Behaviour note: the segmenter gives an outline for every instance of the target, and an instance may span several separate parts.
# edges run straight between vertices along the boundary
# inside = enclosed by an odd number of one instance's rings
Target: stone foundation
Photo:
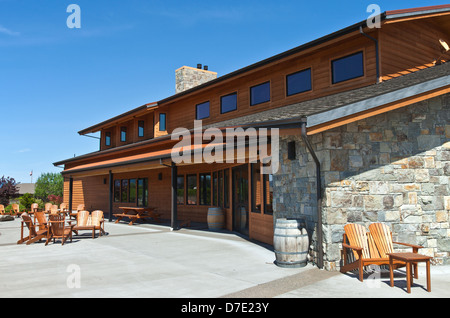
[[[340,265],[344,226],[348,223],[359,223],[367,226],[374,222],[383,222],[390,226],[395,241],[417,244],[423,246],[419,253],[432,256],[434,264],[450,264],[450,228],[449,224],[450,200],[450,95],[448,94],[311,136],[309,138],[321,163],[323,200],[321,206],[323,222],[324,266],[329,270],[337,270]],[[316,261],[317,251],[316,229],[317,221],[317,203],[315,165],[299,135],[280,138],[280,169],[274,177],[274,218],[286,217],[303,218],[307,221],[309,234],[312,240],[310,255],[312,261]],[[296,142],[296,160],[287,159],[287,144],[290,140]]]

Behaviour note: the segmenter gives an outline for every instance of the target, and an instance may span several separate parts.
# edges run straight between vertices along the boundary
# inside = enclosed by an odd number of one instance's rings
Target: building
[[[381,16],[380,28],[370,28],[364,21],[221,77],[198,64],[197,68],[183,67],[176,71],[176,94],[159,101],[146,104],[82,130],[78,134],[101,133],[100,151],[53,163],[64,166],[64,201],[72,206],[83,203],[90,210],[101,209],[110,217],[121,206],[152,206],[177,229],[179,220],[206,222],[208,207],[221,206],[226,214],[225,228],[272,245],[275,220],[282,217],[306,219],[310,239],[311,262],[330,270],[339,268],[343,228],[346,223],[386,222],[391,227],[395,239],[425,246],[422,252],[433,256],[436,263],[448,263],[450,248],[450,64],[445,62],[449,59],[450,27],[450,5],[437,6],[384,12]],[[173,163],[172,150],[194,150],[190,158],[207,151],[210,141],[203,139],[201,145],[195,146],[195,120],[202,120],[201,134],[212,128],[228,137],[230,129],[257,129],[258,137],[268,128],[270,144],[279,143],[280,154],[263,152],[261,144],[254,155],[250,138],[246,139],[245,150],[235,162],[211,162],[200,156],[200,161]],[[271,174],[261,173],[267,159],[278,159],[279,168]],[[181,148],[178,128],[185,128],[191,133],[188,148]],[[226,143],[216,142],[214,150],[225,149]]]

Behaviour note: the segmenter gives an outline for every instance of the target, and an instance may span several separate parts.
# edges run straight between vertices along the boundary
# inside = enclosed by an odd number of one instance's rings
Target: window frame
[[[250,87],[250,91],[249,96],[250,106],[254,106],[269,102],[271,101],[272,94],[271,93],[271,81],[269,80],[267,81]],[[256,103],[253,103],[253,94],[252,90],[256,88],[268,84],[268,90],[269,96],[268,100],[261,101]]]
[[[106,132],[105,133],[105,146],[109,147],[110,146],[112,145],[112,135],[110,131]]]
[[[311,92],[313,89],[313,69],[312,67],[308,67],[289,74],[288,73],[285,77],[286,92],[286,97],[294,96],[300,94],[308,92]],[[309,71],[310,75],[309,79],[310,81],[310,89],[304,90],[294,93],[289,94],[289,84],[288,77],[301,73],[305,72],[308,71]]]
[[[138,127],[137,132],[138,138],[142,138],[145,137],[145,121],[143,120],[138,120],[138,125],[137,125]],[[141,133],[141,128],[142,130],[142,136]]]
[[[210,109],[211,111],[210,105],[210,101],[205,101],[205,102],[197,104],[196,105],[195,114],[196,114],[195,116],[196,120],[200,120],[205,119],[210,117]],[[208,104],[208,116],[200,118],[199,117],[199,112],[198,110],[199,106],[206,105],[204,104]]]
[[[167,131],[167,117],[166,113],[159,113],[159,131]],[[161,119],[162,117],[161,116],[165,117],[164,118],[164,122],[163,120],[164,123],[163,128],[165,129],[162,129],[162,124],[161,126],[162,119]]]
[[[121,126],[120,129],[120,142],[127,142],[127,127],[125,126]]]
[[[237,91],[226,95],[224,95],[220,96],[220,113],[223,114],[229,113],[235,111],[237,111],[238,107],[238,93]],[[224,98],[234,95],[236,96],[236,104],[234,109],[230,110],[224,112],[223,109],[223,98]]]
[[[338,57],[339,58],[334,58],[330,60],[330,64],[331,84],[335,85],[353,80],[361,78],[366,76],[365,61],[365,51],[363,50],[358,50],[358,51]],[[346,80],[335,81],[335,76],[334,63],[341,60],[355,56],[361,54],[362,58],[361,60],[362,64],[362,75],[357,76],[345,79]]]

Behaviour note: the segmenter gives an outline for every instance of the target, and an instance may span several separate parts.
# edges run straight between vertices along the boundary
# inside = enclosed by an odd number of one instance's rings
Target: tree
[[[5,206],[9,205],[9,203],[10,199],[14,197],[18,194],[19,190],[16,182],[14,178],[9,177],[5,178],[3,175],[0,181],[0,204],[2,204]]]
[[[44,201],[47,201],[49,195],[53,195],[62,197],[63,193],[64,179],[60,173],[42,173],[38,178],[35,185],[35,197]]]

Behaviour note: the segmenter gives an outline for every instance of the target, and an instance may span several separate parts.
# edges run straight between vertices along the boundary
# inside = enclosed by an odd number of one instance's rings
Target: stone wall
[[[184,66],[175,71],[176,83],[175,87],[176,89],[176,93],[179,93],[212,80],[217,78],[217,73],[206,70]]]
[[[309,137],[312,144],[321,163],[323,198],[322,204],[324,257],[324,264],[327,270],[337,270],[340,264],[344,225],[348,223],[359,223],[367,226],[374,222],[383,222],[389,225],[393,233],[394,241],[416,244],[423,246],[421,253],[432,256],[435,264],[450,264],[450,228],[449,224],[450,200],[450,94],[422,102],[340,127]],[[279,172],[274,176],[274,218],[287,217],[306,219],[311,237],[311,259],[315,261],[317,246],[316,238],[317,208],[315,165],[300,136],[283,137],[280,141],[281,153]],[[287,160],[287,144],[290,140],[296,142],[296,160]]]

